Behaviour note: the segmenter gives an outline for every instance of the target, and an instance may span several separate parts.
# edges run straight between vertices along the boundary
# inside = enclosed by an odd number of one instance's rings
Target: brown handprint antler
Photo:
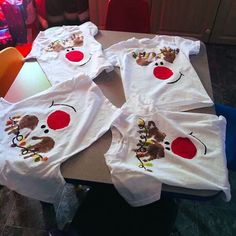
[[[62,40],[58,40],[51,42],[46,51],[52,51],[59,52],[67,48],[75,46],[82,46],[83,44],[83,39],[84,39],[81,33],[74,33],[76,34],[72,34],[69,38]]]
[[[157,54],[154,52],[147,52],[143,51],[145,52],[138,52],[140,53],[133,52],[132,55],[134,59],[136,59],[137,64],[141,66],[146,66],[153,62],[154,61],[158,58],[159,58]]]
[[[65,49],[65,48],[60,40],[57,40],[51,43],[50,44],[46,50],[47,51],[52,51],[59,52]]]
[[[73,34],[71,37],[72,40],[74,45],[77,46],[82,46],[83,44],[83,36],[80,34]]]
[[[36,126],[37,126],[39,121],[37,117],[33,115],[26,115],[22,117],[20,116],[18,116],[10,117],[6,124],[7,128],[4,130],[10,135],[12,133],[17,134],[17,131],[18,133],[20,129],[27,128],[33,130],[34,130]]]
[[[164,56],[164,58],[162,58],[168,62],[173,63],[175,59],[177,54],[179,53],[179,49],[177,48],[178,49],[174,49],[167,47],[169,48],[164,47],[163,49],[160,49],[161,52]]]

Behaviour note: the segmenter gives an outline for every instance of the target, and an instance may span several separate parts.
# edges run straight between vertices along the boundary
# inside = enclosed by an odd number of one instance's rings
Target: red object
[[[155,77],[161,80],[165,80],[170,78],[173,74],[172,70],[171,70],[168,68],[164,66],[157,66],[156,68],[155,66],[153,73]]]
[[[149,5],[147,1],[145,0],[110,0],[108,4],[106,19],[105,25],[105,29],[107,30],[122,31],[129,32],[150,33],[150,20]]]
[[[4,48],[13,46],[14,44],[12,37],[8,29],[9,28],[4,28],[6,29],[0,29],[0,50],[4,49]]]
[[[37,13],[43,18],[46,19],[46,11],[45,4],[45,0],[38,0],[34,1],[36,2]]]
[[[9,30],[15,43],[17,43],[22,44],[27,43],[27,31],[26,26],[24,21],[23,10],[23,3],[15,5],[16,4],[11,4],[10,2],[6,1],[1,6],[3,13],[5,16]]]
[[[25,43],[27,44],[17,45],[14,47],[25,57],[28,55],[32,48],[32,43]]]
[[[26,15],[25,22],[27,33],[27,42],[33,42],[39,32],[39,24],[37,15],[37,11],[35,5],[34,0],[26,0],[28,1],[24,1],[24,11],[25,11],[24,15]]]
[[[84,56],[84,54],[82,52],[78,51],[71,51],[66,54],[66,58],[70,61],[74,62],[78,62],[82,60],[83,60]]]
[[[197,151],[196,147],[195,146],[189,138],[187,138],[177,137],[171,144],[171,148],[173,152],[174,153],[179,156],[187,159],[191,159],[196,155]]]
[[[49,115],[47,121],[48,127],[54,130],[62,129],[68,126],[70,122],[70,115],[64,111],[58,110]]]

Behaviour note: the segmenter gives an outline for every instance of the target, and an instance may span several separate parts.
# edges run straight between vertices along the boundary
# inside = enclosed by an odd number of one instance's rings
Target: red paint
[[[178,155],[179,156],[187,159],[191,159],[196,155],[197,151],[196,147],[195,146],[189,138],[177,137],[171,144],[171,148],[174,154]]]
[[[164,66],[158,66],[154,68],[153,73],[155,77],[161,80],[165,80],[170,78],[173,74],[172,70],[171,70],[168,68]]]
[[[13,121],[12,120],[8,120],[6,124],[8,126],[13,124]]]
[[[64,128],[68,126],[70,122],[70,115],[64,111],[58,110],[52,113],[48,116],[47,121],[48,127],[54,130],[56,130]]]
[[[67,53],[66,52],[66,57],[69,61],[76,62],[80,62],[82,59],[83,61],[84,55],[81,51],[74,50],[76,51],[71,51]]]

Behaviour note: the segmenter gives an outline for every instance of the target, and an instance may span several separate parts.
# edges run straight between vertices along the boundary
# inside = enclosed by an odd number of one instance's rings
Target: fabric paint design
[[[42,153],[46,153],[50,151],[55,146],[55,142],[52,137],[44,135],[42,136],[33,136],[32,132],[41,129],[41,132],[48,134],[52,130],[61,130],[66,128],[70,125],[71,117],[69,113],[59,109],[54,111],[49,114],[46,120],[46,124],[42,124],[39,129],[39,119],[37,116],[28,114],[23,116],[20,115],[10,116],[6,123],[5,131],[10,135],[14,135],[11,141],[11,147],[18,148],[21,150],[20,156],[23,156],[23,159],[27,159],[33,157],[35,162],[44,161],[48,160],[47,156],[42,155]],[[64,106],[69,107],[75,112],[77,112],[74,107],[66,104],[58,104],[53,101],[52,100],[52,104],[48,107],[59,106]]]
[[[179,48],[175,49],[169,48],[164,47],[162,50],[161,48],[159,53],[151,52],[138,52],[140,53],[133,52],[132,55],[138,65],[143,66],[148,66],[150,63],[155,62],[155,66],[153,69],[153,73],[154,77],[160,80],[167,80],[171,78],[174,74],[173,70],[166,65],[165,66],[165,62],[172,63],[174,63],[175,59],[179,52]],[[177,82],[184,76],[183,73],[179,72],[179,76],[176,80],[169,82],[166,83],[168,84],[173,84]]]
[[[91,57],[91,55],[85,50],[80,50],[84,43],[84,37],[83,37],[81,32],[77,32],[79,33],[75,33],[70,37],[64,40],[56,40],[51,43],[50,44],[46,49],[47,52],[55,52],[59,53],[63,52],[66,60],[71,63],[74,63],[79,66],[85,65],[86,63],[90,61]]]
[[[165,149],[180,157],[191,160],[196,156],[197,152],[197,148],[194,144],[189,137],[178,137],[174,139],[171,143],[165,140],[167,134],[159,130],[154,121],[148,121],[146,125],[145,121],[141,117],[137,123],[139,128],[138,133],[140,134],[138,143],[136,148],[132,150],[136,153],[136,157],[140,163],[139,167],[151,172],[153,171],[146,167],[152,167],[153,165],[151,161],[156,159],[165,158]],[[207,146],[191,132],[189,135],[193,138],[197,140],[204,148],[204,156],[207,152]]]

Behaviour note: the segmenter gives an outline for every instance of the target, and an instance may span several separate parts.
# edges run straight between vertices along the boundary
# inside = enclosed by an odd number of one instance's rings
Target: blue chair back
[[[233,170],[236,171],[236,108],[235,108],[221,104],[215,104],[215,108],[217,116],[221,115],[225,117],[227,121],[226,130],[226,151],[227,165],[229,170]]]

